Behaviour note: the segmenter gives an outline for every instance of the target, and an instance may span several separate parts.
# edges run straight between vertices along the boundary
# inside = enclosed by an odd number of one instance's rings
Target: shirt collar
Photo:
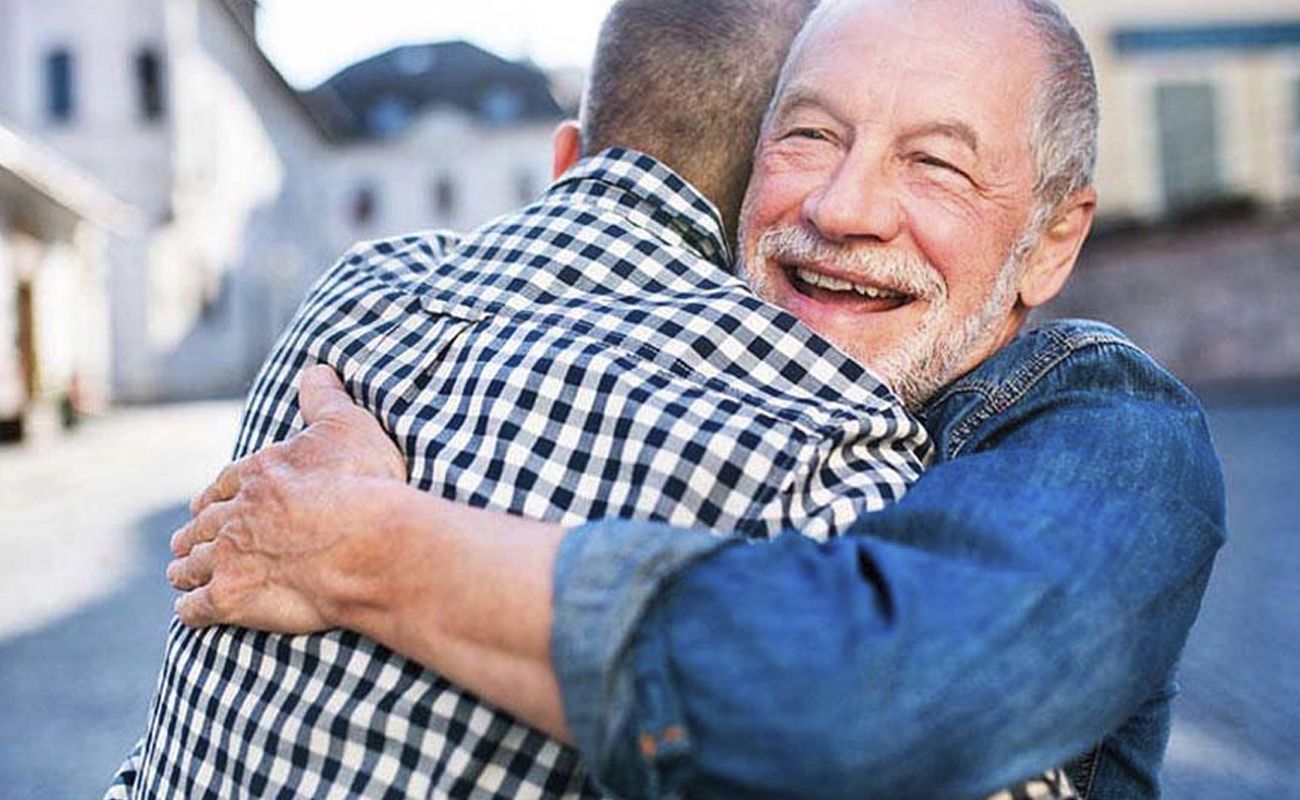
[[[551,193],[576,191],[584,182],[594,181],[616,187],[627,193],[627,199],[620,202],[648,205],[652,218],[675,232],[703,257],[730,271],[732,267],[732,257],[719,212],[712,202],[668,166],[652,156],[630,149],[613,147],[581,160],[550,188]]]

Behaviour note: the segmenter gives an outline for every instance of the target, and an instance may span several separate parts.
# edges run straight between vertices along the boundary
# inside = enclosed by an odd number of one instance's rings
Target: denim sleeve
[[[1200,410],[1177,386],[1102,359],[1074,359],[1045,376],[1036,391],[981,425],[961,456],[937,466],[895,507],[863,519],[848,535],[822,545],[790,534],[765,545],[707,545],[704,535],[628,523],[591,525],[565,544],[557,580],[555,658],[572,730],[588,764],[601,783],[624,797],[979,797],[1077,754],[1121,724],[1165,680],[1184,643],[1223,535],[1222,480]],[[699,542],[646,568],[618,560],[662,552],[653,541]],[[580,577],[614,569],[627,579]]]
[[[580,749],[592,753],[627,723],[618,717],[634,705],[631,671],[614,669],[612,665],[629,655],[627,641],[650,603],[670,578],[698,559],[728,544],[728,540],[700,531],[678,531],[660,524],[618,521],[592,523],[569,532],[561,542],[554,569],[556,623],[551,637],[552,662],[563,689],[562,698],[567,724]]]

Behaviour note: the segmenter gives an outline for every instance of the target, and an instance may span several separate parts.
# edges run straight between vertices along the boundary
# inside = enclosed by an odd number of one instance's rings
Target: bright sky
[[[314,86],[348,64],[397,45],[463,38],[508,58],[530,57],[544,67],[587,66],[601,21],[614,0],[262,0],[258,34],[263,48],[291,84],[303,89]]]

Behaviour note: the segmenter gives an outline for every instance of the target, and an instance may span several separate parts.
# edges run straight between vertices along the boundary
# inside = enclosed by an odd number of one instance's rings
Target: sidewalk
[[[237,431],[239,404],[222,402],[129,409],[91,420],[73,433],[36,445],[0,447],[0,545],[5,555],[0,561],[0,640],[34,629],[118,587],[140,566],[134,523],[159,508],[184,501],[207,484],[229,457]]]
[[[184,504],[214,476],[231,451],[239,415],[239,404],[227,402],[130,409],[92,420],[74,433],[34,446],[0,448],[0,636],[0,795],[7,800],[99,797],[120,762],[143,731],[161,657],[173,593],[164,578],[169,533],[188,518]]]

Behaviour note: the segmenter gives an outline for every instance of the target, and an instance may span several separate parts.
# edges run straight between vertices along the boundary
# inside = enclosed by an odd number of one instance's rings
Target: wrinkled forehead
[[[1024,0],[821,0],[810,14],[805,25],[806,32],[816,36],[844,26],[856,18],[870,18],[878,21],[891,19],[940,22],[934,33],[957,32],[967,36],[987,35],[1000,30],[1013,30],[1024,24],[1025,8]]]
[[[786,98],[807,94],[812,87],[817,93],[836,95],[847,105],[879,109],[906,106],[951,116],[956,111],[983,127],[1026,130],[1035,89],[1044,76],[1046,63],[1039,42],[1022,11],[1020,0],[825,0],[813,14],[790,55],[773,104],[778,109]]]

